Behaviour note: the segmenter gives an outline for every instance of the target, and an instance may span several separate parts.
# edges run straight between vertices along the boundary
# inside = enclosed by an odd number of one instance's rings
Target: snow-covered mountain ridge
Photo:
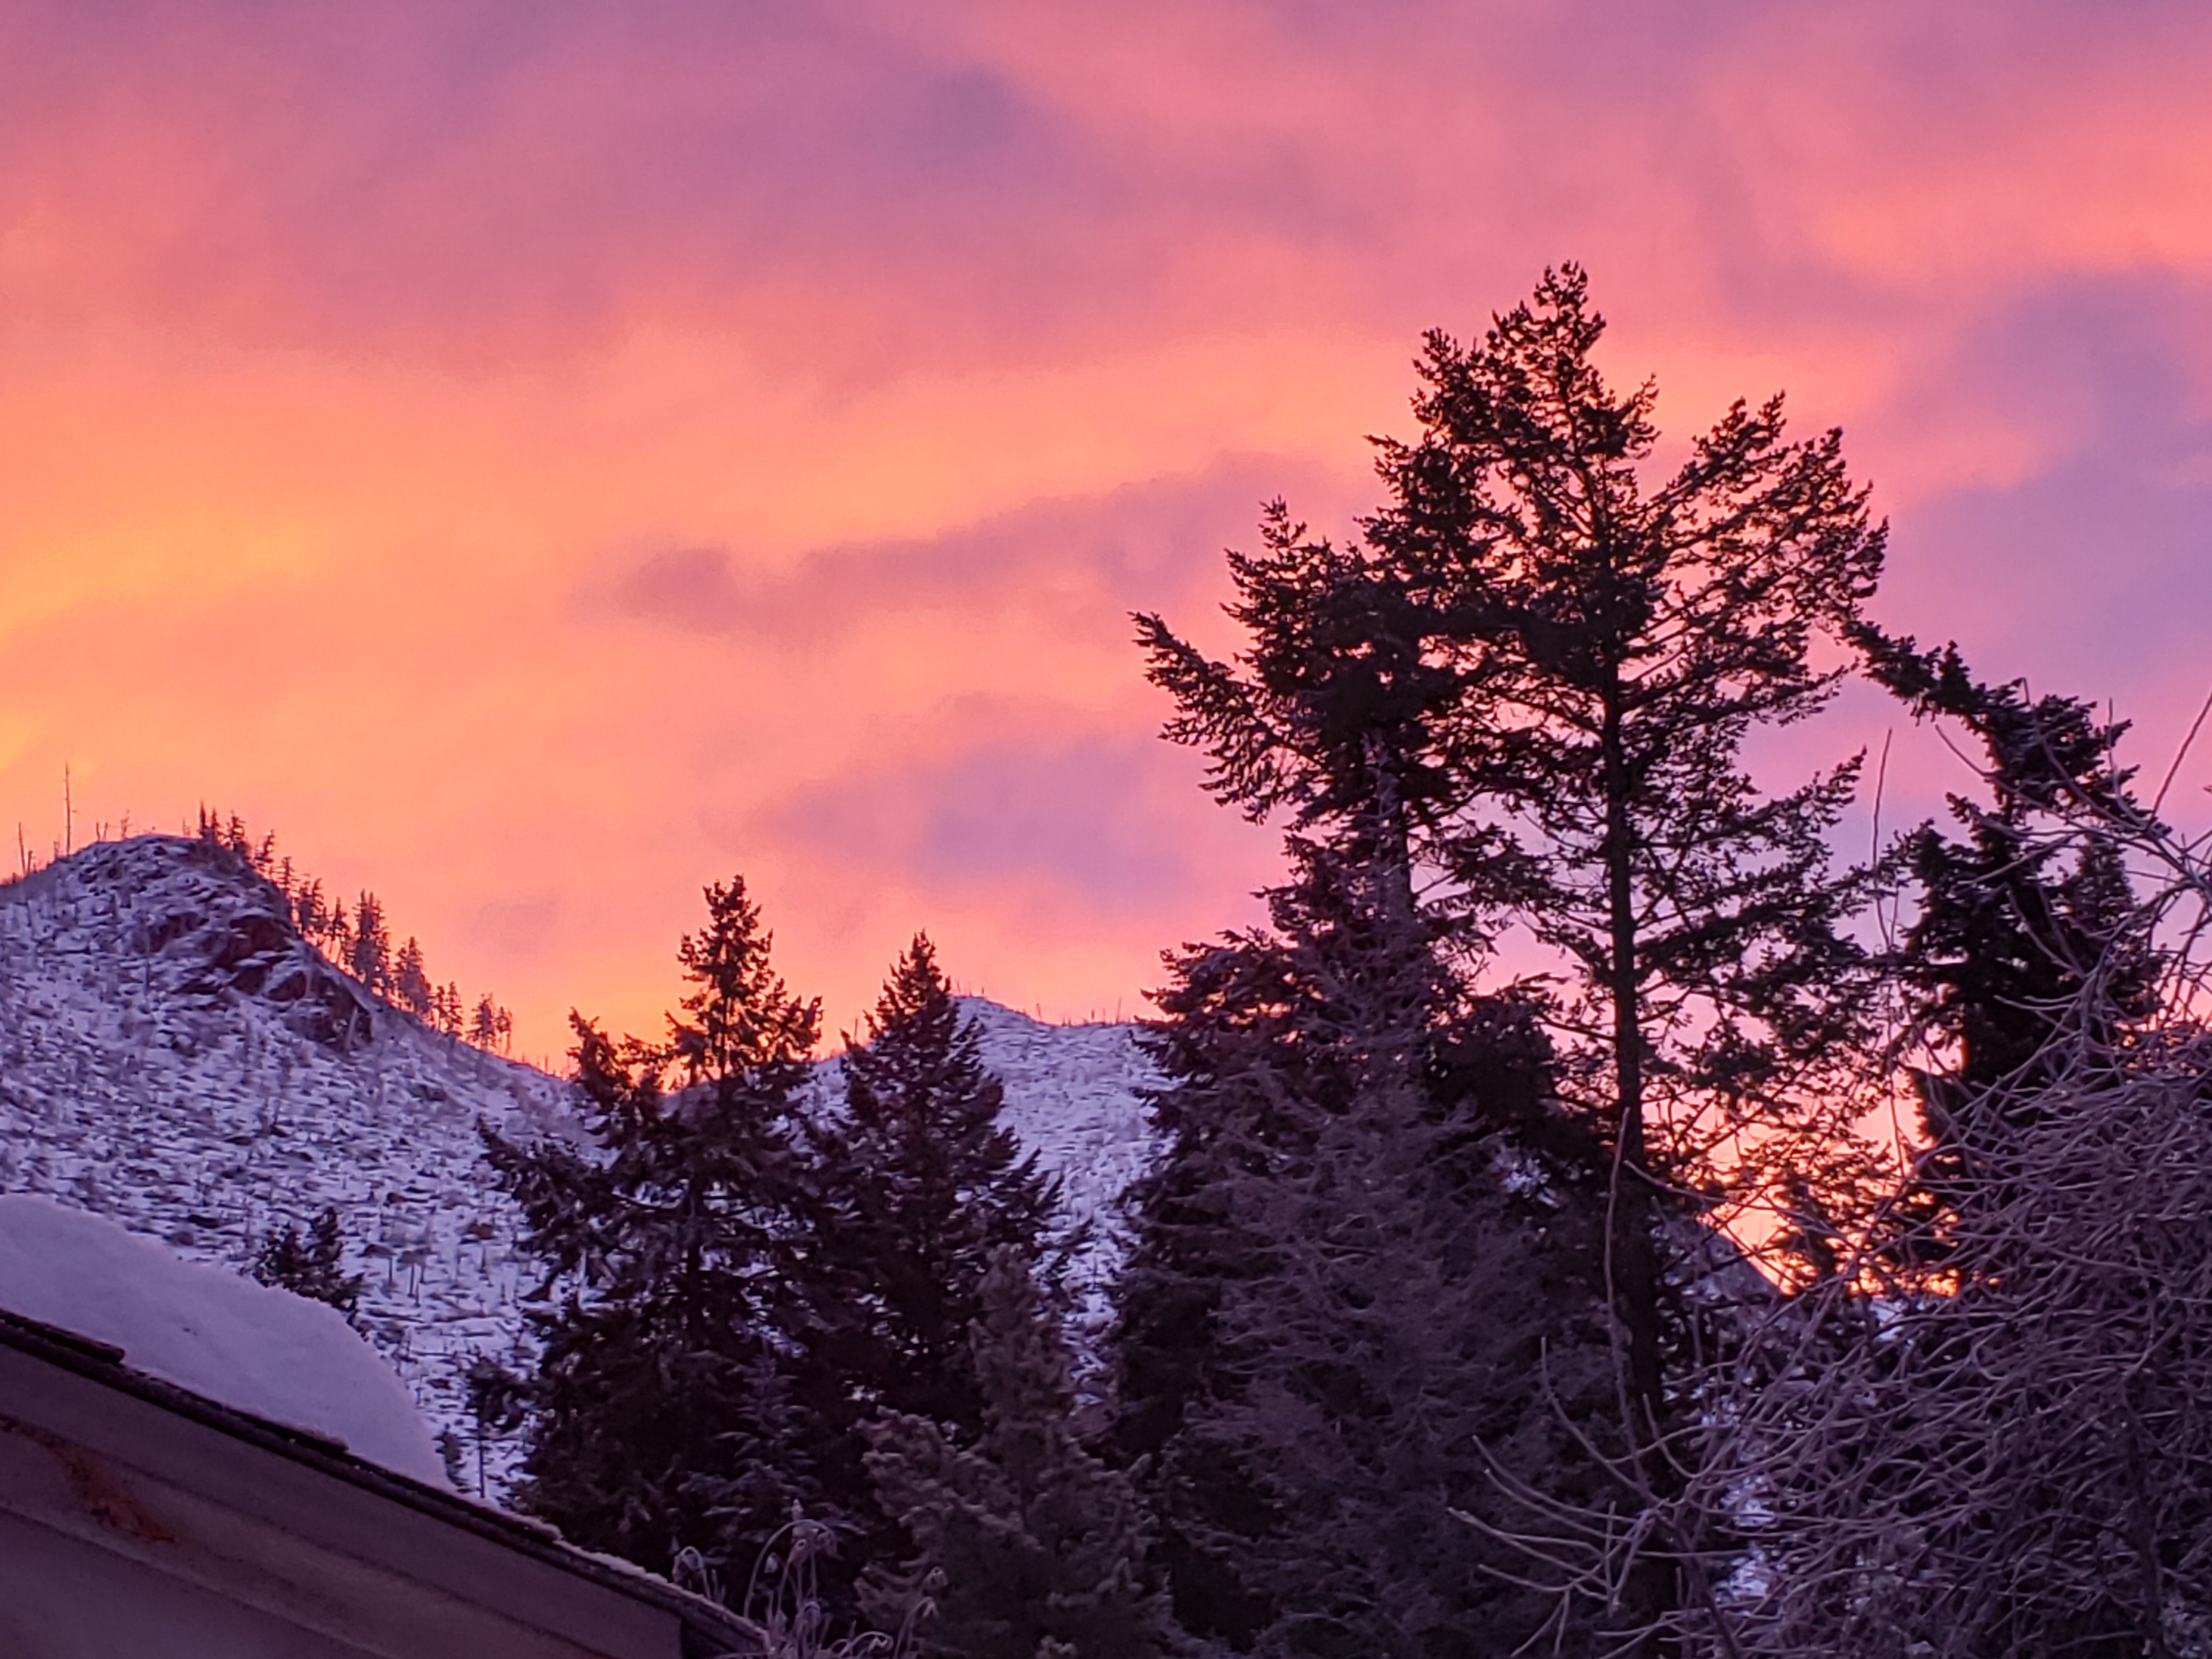
[[[474,1126],[480,1118],[512,1139],[580,1133],[563,1081],[439,1034],[367,993],[298,936],[276,892],[224,849],[190,838],[145,836],[89,848],[0,890],[0,1191],[45,1192],[162,1239],[183,1256],[242,1270],[270,1231],[336,1206],[349,1246],[349,1270],[368,1276],[360,1307],[366,1332],[406,1381],[432,1426],[469,1436],[461,1375],[474,1354],[515,1360],[527,1352],[518,1295],[536,1284],[533,1264],[514,1248],[520,1218],[492,1183]],[[1071,1213],[1100,1235],[1079,1270],[1096,1285],[1114,1255],[1113,1200],[1142,1166],[1152,1142],[1138,1092],[1152,1074],[1127,1024],[1052,1026],[973,999],[986,1060],[1006,1084],[1007,1121],[1065,1185]]]

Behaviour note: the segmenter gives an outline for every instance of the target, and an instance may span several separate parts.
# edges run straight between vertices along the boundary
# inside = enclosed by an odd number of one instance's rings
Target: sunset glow
[[[15,4],[0,27],[0,804],[35,848],[59,838],[66,765],[77,826],[175,827],[204,801],[237,811],[338,889],[374,886],[446,976],[513,1005],[522,1052],[556,1051],[569,1005],[645,1031],[675,994],[672,948],[708,882],[742,871],[766,905],[787,975],[849,1025],[905,938],[927,927],[962,984],[1060,1018],[1137,1012],[1162,948],[1249,919],[1271,840],[1200,794],[1196,761],[1161,744],[1126,613],[1158,608],[1217,645],[1222,559],[1273,494],[1333,532],[1373,501],[1364,434],[1402,430],[1419,331],[1472,334],[1560,259],[1589,267],[1620,380],[1656,374],[1671,435],[1782,387],[1803,430],[1836,425],[1893,532],[1882,621],[2134,716],[2155,773],[2204,696],[2212,557],[2212,17],[2184,5],[1133,3],[1079,11],[1009,4]],[[1914,802],[1945,786],[1902,754],[1891,784]]]

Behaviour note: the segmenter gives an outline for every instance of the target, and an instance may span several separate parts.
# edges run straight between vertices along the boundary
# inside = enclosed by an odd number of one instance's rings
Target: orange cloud
[[[1370,501],[1362,434],[1400,428],[1418,329],[1471,332],[1559,258],[1593,267],[1622,378],[1661,373],[1665,419],[1681,430],[1781,385],[1808,428],[1839,422],[1898,531],[1886,616],[2059,688],[2141,700],[2152,748],[2193,713],[2212,517],[2212,148],[2203,99],[2212,28],[2185,6],[1461,4],[1142,3],[1081,15],[984,0],[939,6],[405,4],[335,12],[179,3],[13,7],[0,40],[0,796],[34,842],[56,834],[64,762],[86,817],[173,823],[203,799],[239,806],[341,885],[375,884],[446,973],[507,995],[535,1053],[555,1048],[569,1002],[647,1030],[673,993],[670,951],[705,882],[742,868],[767,899],[790,975],[848,1023],[907,933],[929,926],[964,981],[1061,1014],[1134,1007],[1162,947],[1243,916],[1268,845],[1198,796],[1191,758],[1160,746],[1123,613],[1158,605],[1218,643],[1219,554],[1274,490],[1332,529]],[[1940,792],[1942,765],[1899,761],[1892,819]],[[1880,739],[1887,714],[1852,705],[1832,736]]]

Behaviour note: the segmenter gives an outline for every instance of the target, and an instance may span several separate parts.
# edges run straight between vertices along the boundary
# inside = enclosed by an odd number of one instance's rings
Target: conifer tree
[[[1174,1650],[1173,1626],[1163,1595],[1147,1585],[1144,1516],[1131,1481],[1085,1449],[1076,1433],[1069,1358],[1057,1318],[1042,1299],[1021,1249],[1000,1249],[980,1289],[981,1310],[971,1329],[973,1367],[985,1406],[985,1426],[971,1437],[923,1416],[887,1412],[871,1427],[869,1463],[884,1505],[912,1542],[912,1555],[896,1570],[872,1571],[864,1584],[866,1603],[881,1629],[913,1629],[921,1651],[966,1659],[1155,1659]]]
[[[1373,889],[1364,912],[1386,930],[1420,919],[1444,958],[1469,964],[1497,929],[1519,926],[1558,957],[1557,986],[1542,1001],[1556,1089],[1597,1154],[1607,1180],[1603,1268],[1620,1387],[1613,1434],[1650,1500],[1664,1500],[1677,1480],[1668,1439],[1686,1419],[1668,1370],[1687,1334],[1664,1239],[1694,1200],[1771,1200],[1787,1182],[1834,1188],[1862,1176],[1844,1060],[1863,1031],[1874,969],[1845,928],[1870,878],[1831,874],[1826,842],[1857,775],[1850,762],[1780,795],[1760,791],[1742,761],[1752,733],[1817,713],[1838,683],[1818,647],[1844,637],[1880,572],[1883,538],[1844,469],[1839,436],[1786,441],[1780,401],[1731,409],[1670,477],[1646,485],[1656,441],[1651,386],[1615,393],[1590,362],[1603,326],[1570,266],[1468,348],[1431,333],[1420,364],[1417,441],[1382,443],[1377,468],[1389,496],[1350,547],[1312,540],[1277,506],[1260,556],[1231,559],[1249,648],[1234,665],[1209,661],[1152,617],[1139,619],[1156,679],[1179,703],[1169,735],[1208,750],[1212,790],[1256,818],[1279,815]],[[1621,1617],[1652,1629],[1685,1590],[1663,1539],[1640,1547]],[[1440,996],[1434,1018],[1448,1030],[1453,1000]]]
[[[252,1265],[252,1274],[258,1281],[333,1305],[352,1321],[365,1279],[343,1272],[344,1248],[340,1218],[335,1206],[326,1206],[314,1219],[304,1238],[292,1222],[265,1239]]]
[[[927,936],[918,934],[896,963],[867,1022],[865,1042],[848,1041],[843,1059],[846,1112],[822,1127],[817,1150],[824,1167],[826,1246],[873,1315],[864,1386],[890,1407],[965,1426],[981,1420],[968,1328],[981,1311],[981,1286],[994,1253],[1012,1247],[1032,1265],[1039,1261],[1060,1193],[1000,1119],[1004,1090],[981,1060],[980,1027],[963,1016]]]
[[[349,965],[355,976],[370,992],[381,994],[390,985],[392,972],[391,942],[381,904],[374,893],[364,890],[357,897],[350,934],[348,939]]]
[[[435,987],[428,975],[422,948],[416,939],[410,935],[400,948],[392,971],[392,992],[398,1005],[422,1018],[429,1019],[436,1010]]]
[[[1178,1613],[1195,1632],[1249,1652],[1407,1656],[1509,1651],[1543,1631],[1555,1609],[1506,1582],[1526,1567],[1473,1533],[1462,1516],[1503,1522],[1498,1473],[1565,1503],[1592,1501],[1607,1485],[1576,1437],[1596,1431],[1610,1394],[1601,1281],[1601,1169],[1589,1139],[1544,1108],[1545,1045],[1523,1006],[1453,994],[1423,937],[1376,926],[1359,872],[1309,846],[1291,881],[1270,894],[1273,929],[1183,954],[1151,1044],[1171,1085],[1156,1098],[1169,1155],[1136,1189],[1139,1234],[1117,1291],[1123,1449],[1145,1456],[1143,1488],[1158,1509]]]
[[[333,941],[338,930],[343,927],[342,907],[333,908],[325,899],[319,879],[303,882],[291,891],[291,911],[295,924],[303,937],[319,946],[334,949]]]
[[[1436,664],[1435,627],[1397,572],[1360,550],[1310,541],[1279,507],[1265,520],[1261,556],[1231,556],[1251,647],[1246,678],[1205,663],[1148,619],[1156,672],[1184,709],[1170,733],[1211,749],[1216,791],[1254,814],[1286,815],[1291,878],[1268,892],[1271,926],[1180,953],[1148,1043],[1170,1082],[1154,1101],[1169,1152],[1136,1191],[1137,1237],[1117,1291],[1121,1447],[1143,1472],[1183,1622],[1243,1651],[1427,1653],[1509,1649],[1540,1626],[1547,1609],[1483,1571],[1498,1560],[1452,1511],[1495,1513],[1488,1456],[1572,1499],[1595,1478],[1552,1405],[1583,1416],[1603,1353],[1591,1243],[1595,1143],[1541,1109],[1547,1048],[1520,1006],[1474,996],[1466,974],[1480,938],[1434,889],[1456,680]],[[1506,1188],[1507,1170],[1527,1176],[1525,1203]]]
[[[1873,676],[1922,720],[1955,720],[1984,752],[1987,805],[1954,794],[1948,805],[1964,836],[1954,839],[1926,823],[1901,838],[1905,863],[1918,890],[1918,907],[1898,951],[1899,975],[1914,995],[1917,1032],[1954,1051],[1948,1072],[1919,1073],[1923,1152],[1901,1212],[1915,1224],[1899,1234],[1921,1250],[1941,1249],[1946,1214],[1978,1200],[1959,1146],[1962,1128],[1987,1147],[2006,1126],[1986,1119],[1990,1109],[2016,1110],[2039,1080],[2078,1069],[2082,1053],[2118,1054],[2123,1031],[2150,1009],[2155,956],[2142,933],[2116,830],[2155,826],[2112,757],[2126,725],[2102,722],[2088,702],[2051,694],[2032,699],[2019,684],[1993,685],[1975,679],[1954,645],[1923,653],[1914,641],[1865,624],[1853,634]]]
[[[1364,526],[1370,541],[1449,617],[1449,661],[1462,679],[1451,770],[1462,801],[1450,864],[1470,902],[1514,918],[1561,956],[1568,972],[1553,1028],[1565,1049],[1560,1087],[1606,1133],[1620,1169],[1614,1270],[1634,1434],[1652,1443],[1667,1424],[1665,1274],[1654,1233],[1668,1189],[1756,1181],[1777,1168],[1821,1176],[1852,1097],[1834,1066],[1861,1037],[1871,967],[1843,927],[1869,891],[1863,879],[1830,874],[1827,836],[1856,788],[1856,760],[1778,795],[1757,788],[1741,757],[1753,731],[1803,720],[1826,705],[1843,672],[1815,653],[1850,632],[1880,573],[1884,538],[1844,470],[1838,434],[1787,442],[1778,396],[1755,410],[1738,403],[1656,489],[1643,480],[1657,439],[1652,387],[1613,392],[1589,359],[1604,327],[1574,270],[1552,275],[1472,349],[1432,334],[1422,363],[1417,443],[1383,446],[1381,469],[1393,501]],[[1758,1158],[1723,1169],[1749,1143]]]
[[[502,1034],[512,1026],[505,1012],[487,992],[479,997],[470,1017],[468,1036],[472,1045],[489,1052],[500,1047]]]
[[[2141,1005],[2148,967],[2140,945],[2126,937],[2133,898],[2113,836],[2100,822],[2150,822],[2112,757],[2127,725],[2101,722],[2090,703],[2052,694],[2032,699],[2020,684],[1992,685],[1976,680],[1954,646],[1923,653],[1914,641],[1865,624],[1853,632],[1872,675],[1922,720],[1954,719],[1984,752],[1988,805],[1954,794],[1948,806],[1965,838],[1954,841],[1926,823],[1903,837],[1906,862],[1921,891],[1919,909],[1904,939],[1899,966],[1927,999],[1924,1013],[1932,1031],[1958,1044],[1957,1082],[1978,1088],[2015,1075],[2044,1049],[2063,1018],[2079,1018],[2092,976],[2104,975],[2103,1030],[2081,1034],[2092,1041],[2107,1039],[2129,1007]],[[2124,960],[2110,959],[2115,946],[2129,951]]]
[[[678,949],[690,990],[665,1043],[617,1042],[576,1016],[576,1084],[599,1147],[588,1155],[555,1142],[524,1148],[483,1128],[489,1158],[528,1218],[525,1244],[545,1263],[560,1300],[532,1318],[544,1348],[533,1386],[525,1501],[576,1541],[666,1572],[683,1551],[696,1551],[723,1582],[742,1577],[797,1503],[815,1496],[794,1450],[805,1443],[785,1361],[800,1323],[793,1305],[799,1170],[794,1103],[818,1029],[818,1004],[794,999],[770,967],[770,937],[739,880],[708,888],[708,926]]]
[[[2063,1653],[2094,1659],[2201,1654],[2212,1637],[2212,1512],[2204,1472],[2212,1468],[2212,1272],[2211,1055],[2203,1012],[2207,880],[2203,843],[2159,823],[2164,790],[2142,803],[2113,751],[2123,730],[2085,702],[1977,680],[1953,646],[1930,653],[1869,627],[1856,631],[1872,673],[1919,716],[1962,726],[1987,793],[1953,797],[1954,833],[1925,823],[1902,838],[1918,898],[1895,956],[1912,1039],[1935,1051],[1920,1085],[1923,1131],[1898,1194],[1862,1237],[1852,1269],[1814,1287],[1742,1362],[1711,1372],[1711,1420],[1729,1425],[1701,1495],[1711,1511],[1740,1515],[1745,1492],[1757,1491],[1760,1585],[1686,1622],[1685,1650],[1781,1656],[1938,1655],[1968,1659]]]
[[[844,1111],[821,1116],[811,1127],[808,1274],[813,1311],[803,1391],[819,1407],[829,1437],[817,1462],[825,1498],[840,1512],[847,1534],[840,1558],[819,1564],[826,1588],[840,1597],[853,1570],[896,1540],[876,1503],[860,1430],[878,1410],[917,1414],[970,1437],[981,1431],[984,1413],[969,1335],[993,1254],[1011,1248],[1027,1263],[1038,1262],[1057,1206],[1058,1191],[1000,1121],[1003,1090],[981,1061],[979,1027],[963,1017],[927,938],[919,934],[895,964],[860,1042],[848,1036],[843,1058]]]

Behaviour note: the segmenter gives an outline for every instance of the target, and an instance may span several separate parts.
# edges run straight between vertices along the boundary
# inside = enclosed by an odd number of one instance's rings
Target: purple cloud
[[[831,638],[869,617],[1044,605],[1067,631],[1127,638],[1130,610],[1189,605],[1219,586],[1224,546],[1252,546],[1261,502],[1279,493],[1326,530],[1358,495],[1299,460],[1238,457],[1196,477],[1133,484],[1097,497],[1043,500],[937,537],[817,550],[783,569],[768,572],[723,548],[684,545],[608,560],[575,593],[572,608],[585,619],[626,621],[792,645]]]
[[[804,846],[831,866],[887,871],[925,891],[1011,894],[1039,888],[1091,912],[1127,917],[1178,914],[1194,896],[1219,891],[1225,870],[1259,879],[1269,839],[1205,799],[1197,788],[1197,763],[1152,738],[1078,734],[1051,741],[989,738],[949,756],[847,776],[786,799],[768,817],[777,839]]]
[[[1993,317],[1941,373],[1979,386],[1984,396],[2034,410],[2057,434],[2049,459],[2014,482],[1952,489],[1919,503],[1895,526],[1891,578],[1880,608],[1914,632],[1960,638],[1985,674],[2030,676],[2040,689],[2103,698],[2163,724],[2172,673],[2183,664],[2212,676],[2203,649],[2212,619],[2212,422],[2191,382],[2190,365],[2212,338],[2212,288],[2139,278],[2050,283]]]

